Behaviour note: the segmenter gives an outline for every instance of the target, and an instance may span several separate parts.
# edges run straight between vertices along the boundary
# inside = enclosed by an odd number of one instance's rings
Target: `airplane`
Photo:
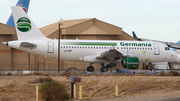
[[[178,43],[167,42],[155,40],[148,39],[142,38],[138,38],[134,31],[132,31],[133,37],[138,40],[141,41],[151,41],[158,42],[168,45],[171,49],[172,47],[172,50],[176,52],[178,55],[178,56],[175,60],[171,61],[168,62],[169,67],[171,68],[170,62],[171,63],[172,62],[176,62],[180,63],[180,52],[179,54],[178,49],[180,49],[180,41],[176,42]],[[164,64],[167,62],[163,62],[160,64]],[[153,63],[156,64],[158,63]]]
[[[94,63],[100,63],[102,67],[100,68],[101,72],[105,72],[108,71],[108,65],[111,63],[121,63],[123,67],[131,69],[136,69],[139,67],[139,63],[142,62],[158,62],[156,61],[162,62],[171,61],[177,58],[177,54],[173,51],[169,49],[167,45],[160,43],[156,42],[144,41],[145,42],[139,41],[132,41],[116,40],[112,41],[108,40],[79,40],[61,39],[60,42],[60,59],[66,61],[72,61],[87,62],[91,64],[87,67],[87,71],[93,72],[94,71],[94,67],[92,65]],[[13,48],[27,52],[46,57],[57,59],[58,57],[58,40],[56,39],[50,39],[44,36],[41,32],[26,13],[19,7],[11,7],[14,17],[15,26],[17,35],[18,36],[18,40],[3,42],[5,45]]]
[[[22,7],[25,12],[28,13],[28,9],[30,0],[18,0],[17,4],[15,5],[18,7]],[[7,19],[6,25],[8,25],[14,27],[15,27],[14,21],[13,18],[13,14],[11,12],[11,16],[10,14],[8,21]]]
[[[168,42],[156,40],[147,39],[143,38],[138,38],[134,31],[132,31],[133,37],[138,40],[141,41],[150,41],[159,42],[165,44],[171,48],[173,48],[173,50],[175,50],[180,49],[180,41],[176,42],[178,43]]]

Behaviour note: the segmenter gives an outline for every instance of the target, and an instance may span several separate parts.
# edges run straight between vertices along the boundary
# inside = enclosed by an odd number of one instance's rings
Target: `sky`
[[[172,42],[176,42],[180,40],[180,0],[30,0],[30,4],[28,14],[35,24],[36,24],[38,28],[60,21],[61,19],[66,20],[78,19],[91,18],[97,18],[97,19],[114,25],[120,27],[127,33],[132,36],[132,31],[135,31],[136,35],[141,38],[145,38],[164,41]],[[0,23],[6,23],[10,15],[11,11],[10,6],[15,6],[18,0],[0,0]]]

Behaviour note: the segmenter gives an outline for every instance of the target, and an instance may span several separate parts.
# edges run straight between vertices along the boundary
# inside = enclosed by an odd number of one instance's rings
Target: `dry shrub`
[[[180,74],[178,72],[174,71],[169,71],[171,72],[167,73],[167,76],[180,76]]]
[[[70,74],[64,72],[60,72],[59,75],[62,76],[66,76]]]
[[[41,75],[43,73],[39,72],[34,72],[34,75]]]
[[[38,82],[42,83],[51,82],[52,80],[52,78],[48,77],[44,78],[40,78],[39,77]]]
[[[166,76],[173,76],[173,73],[169,73],[171,72],[167,73],[166,72]]]
[[[122,73],[119,75],[124,76],[134,76],[134,74],[128,73]]]
[[[61,101],[68,100],[70,99],[70,95],[67,93],[66,86],[63,84],[59,82],[56,81],[53,81],[49,82],[43,83],[42,87],[41,85],[39,92],[40,90],[41,98],[44,99],[46,101]]]
[[[166,76],[165,72],[163,71],[162,71],[158,73],[157,76]]]
[[[49,74],[45,73],[46,74],[41,74],[41,76],[49,76]]]
[[[100,76],[102,74],[96,73],[92,74],[95,76]]]
[[[35,79],[34,81],[30,81],[29,83],[42,83],[51,82],[52,80],[52,78],[51,77],[47,77],[43,78],[40,77],[39,79]]]
[[[11,98],[7,95],[2,95],[1,97],[1,101],[11,101]]]
[[[5,74],[4,73],[0,73],[0,76],[5,76]]]
[[[47,77],[43,79],[43,83],[47,82],[51,82],[52,80],[52,78],[51,77]]]
[[[12,76],[24,76],[24,74],[22,73],[16,73]]]
[[[104,73],[103,76],[110,76],[112,74],[108,73]]]
[[[137,76],[149,76],[151,75],[140,73],[137,73],[133,75]]]
[[[12,76],[12,74],[13,73],[9,72],[8,71],[7,76]]]

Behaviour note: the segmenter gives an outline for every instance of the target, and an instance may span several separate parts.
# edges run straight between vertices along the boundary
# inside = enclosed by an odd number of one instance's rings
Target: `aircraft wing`
[[[170,48],[180,49],[180,44],[178,43],[166,42],[167,46],[172,47]]]
[[[100,54],[101,55],[96,58],[99,59],[105,59],[114,60],[126,57],[136,57],[134,55],[130,54],[123,54],[115,49],[110,49],[112,50],[106,51]]]
[[[38,45],[27,42],[22,42],[20,45],[20,47],[25,47],[31,49],[37,48],[35,47]]]

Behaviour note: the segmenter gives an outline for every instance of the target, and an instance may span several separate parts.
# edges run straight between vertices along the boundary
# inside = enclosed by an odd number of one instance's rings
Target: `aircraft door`
[[[54,53],[54,43],[52,41],[48,41],[47,45],[48,43],[48,48],[47,53]]]
[[[152,44],[154,45],[154,55],[160,55],[159,45],[156,43]]]

